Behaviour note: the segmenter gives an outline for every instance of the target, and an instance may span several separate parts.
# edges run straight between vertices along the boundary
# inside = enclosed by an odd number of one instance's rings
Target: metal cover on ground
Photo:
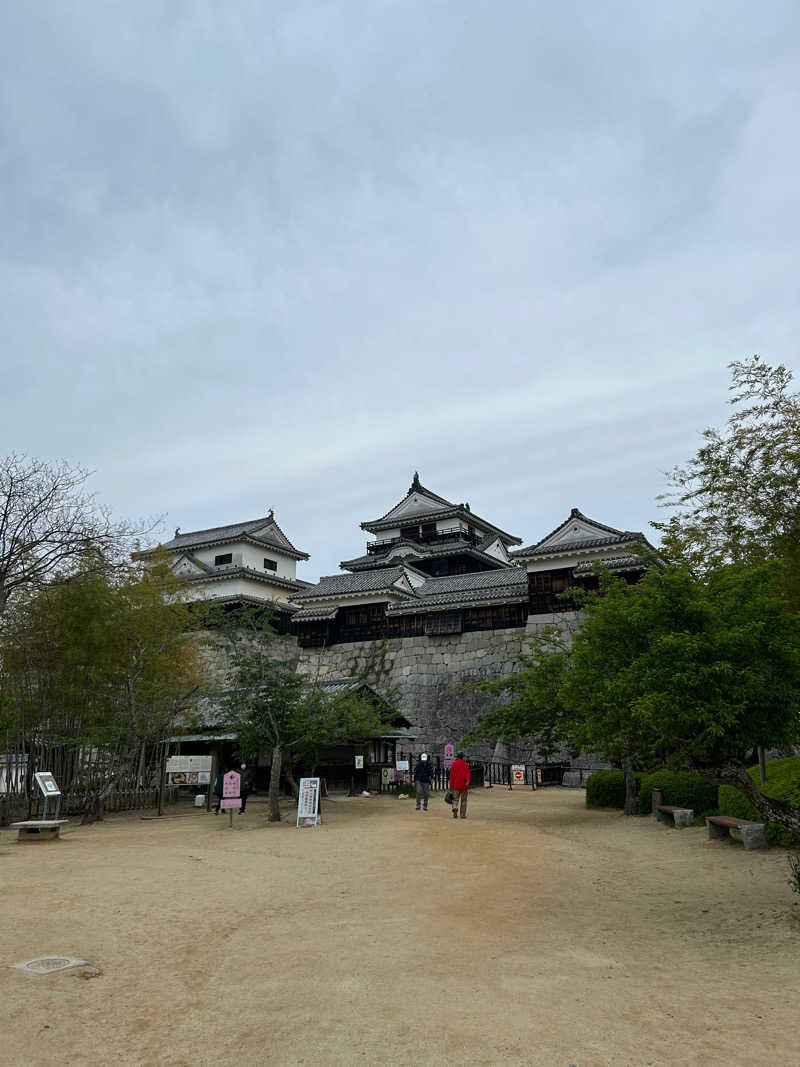
[[[43,956],[11,965],[15,969],[19,969],[27,973],[39,975],[44,975],[71,968],[86,965],[87,961],[77,958],[58,956]]]

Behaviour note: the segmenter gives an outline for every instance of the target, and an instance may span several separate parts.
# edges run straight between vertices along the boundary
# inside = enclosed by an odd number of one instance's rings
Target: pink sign
[[[448,744],[444,746],[444,763],[445,767],[449,767],[453,763],[454,759],[454,744]]]
[[[240,796],[240,787],[241,777],[239,772],[231,771],[224,775],[223,782],[223,798],[235,798],[238,800]]]
[[[230,797],[228,798],[222,798],[220,802],[220,807],[222,810],[237,809],[241,807],[241,799],[238,797]]]

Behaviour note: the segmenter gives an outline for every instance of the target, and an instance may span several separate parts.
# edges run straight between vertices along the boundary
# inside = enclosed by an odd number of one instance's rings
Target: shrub
[[[639,797],[639,812],[648,815],[652,810],[652,800],[651,793],[653,789],[661,789],[664,804],[691,809],[695,811],[695,816],[716,811],[718,803],[717,786],[695,774],[690,772],[678,772],[662,769],[642,776]]]
[[[586,803],[588,807],[606,807],[624,809],[625,803],[625,792],[624,773],[620,770],[606,770],[593,773],[586,781]],[[638,784],[642,776],[637,772],[635,776]]]
[[[780,799],[794,808],[800,809],[800,755],[767,762],[767,781],[761,786],[758,765],[748,769],[748,773],[764,794],[775,799]],[[718,806],[721,814],[760,822],[764,819],[740,791],[731,786],[720,786],[718,790]],[[767,840],[787,846],[797,845],[797,840],[788,829],[772,823],[767,823]]]

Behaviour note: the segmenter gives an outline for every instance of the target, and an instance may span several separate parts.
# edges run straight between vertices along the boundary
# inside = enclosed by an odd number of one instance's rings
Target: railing
[[[477,536],[456,528],[448,529],[431,534],[419,534],[413,537],[396,537],[367,543],[367,554],[382,554],[386,552],[393,546],[403,541],[424,544],[438,543],[452,541],[461,541],[473,546],[479,542]]]

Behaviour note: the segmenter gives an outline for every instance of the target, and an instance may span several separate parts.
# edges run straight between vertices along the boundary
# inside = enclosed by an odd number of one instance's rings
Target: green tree
[[[379,709],[359,697],[355,686],[335,694],[328,694],[322,685],[298,673],[298,660],[289,656],[287,643],[275,635],[263,610],[241,611],[235,618],[217,625],[221,630],[227,653],[228,677],[225,689],[217,696],[228,725],[237,735],[242,756],[252,758],[261,750],[268,750],[271,758],[268,822],[280,821],[279,794],[281,775],[287,768],[290,774],[295,758],[310,755],[321,748],[363,740],[379,732],[382,722]]]
[[[147,748],[162,740],[177,716],[204,681],[196,647],[187,629],[188,611],[179,598],[179,585],[163,560],[150,569],[109,569],[90,558],[88,568],[18,600],[0,643],[0,659],[6,692],[20,732],[27,743],[59,748],[73,757],[62,764],[62,775],[80,777],[81,763],[92,753],[98,770],[85,818],[102,817],[104,801],[124,772],[142,778]]]
[[[731,404],[734,410],[724,430],[709,428],[703,432],[704,443],[686,467],[675,468],[671,476],[672,490],[661,498],[675,513],[666,521],[652,524],[661,531],[663,552],[672,560],[685,563],[698,573],[732,562],[754,563],[777,557],[788,562],[783,576],[795,607],[800,609],[800,394],[791,392],[792,373],[783,366],[771,367],[755,355],[748,360],[731,363]]]
[[[774,561],[754,566],[730,565],[698,578],[679,565],[651,571],[633,587],[607,576],[600,596],[588,598],[583,607],[584,618],[570,648],[534,654],[514,677],[505,734],[535,734],[543,728],[573,746],[623,763],[632,775],[633,763],[665,762],[693,770],[714,783],[736,785],[765,817],[800,836],[800,812],[762,794],[746,772],[746,753],[761,744],[779,747],[791,743],[800,730],[800,621],[786,601],[782,563]],[[472,733],[497,736],[504,723],[504,708],[499,708]],[[496,692],[504,682],[493,683]]]

